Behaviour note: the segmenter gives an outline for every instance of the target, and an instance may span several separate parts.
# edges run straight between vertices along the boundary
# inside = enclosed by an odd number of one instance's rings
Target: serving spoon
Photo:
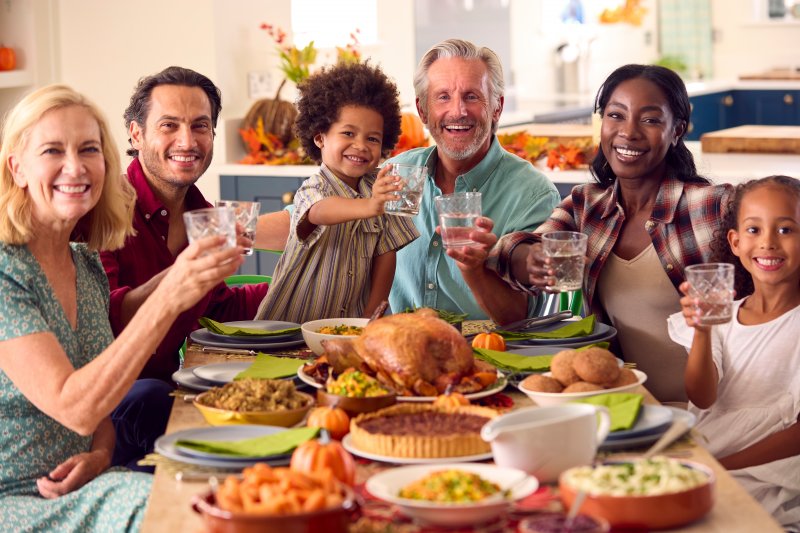
[[[679,419],[674,421],[668,430],[642,455],[642,459],[647,459],[660,452],[673,443],[677,439],[683,435],[689,428],[687,422],[681,419]]]

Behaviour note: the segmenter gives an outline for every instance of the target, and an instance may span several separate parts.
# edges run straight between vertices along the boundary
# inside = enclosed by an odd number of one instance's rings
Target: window
[[[363,45],[377,44],[377,7],[376,0],[291,0],[292,31],[294,44],[301,48],[313,40],[317,48],[331,48],[348,44],[351,40],[350,34],[359,29],[358,42]]]

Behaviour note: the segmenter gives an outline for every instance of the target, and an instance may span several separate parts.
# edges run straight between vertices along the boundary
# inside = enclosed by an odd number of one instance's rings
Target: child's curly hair
[[[367,107],[374,110],[383,117],[382,157],[386,157],[396,144],[400,133],[401,117],[398,91],[395,83],[388,78],[379,67],[364,63],[344,64],[340,63],[323,69],[308,78],[297,87],[300,95],[297,102],[298,114],[295,123],[295,132],[308,156],[317,163],[321,163],[321,149],[314,144],[314,136],[328,131],[330,127],[338,118],[341,108],[348,105]]]
[[[762,186],[773,185],[785,189],[788,194],[793,195],[800,203],[800,181],[784,175],[774,175],[763,178],[748,181],[737,186],[733,195],[729,202],[727,212],[720,226],[716,231],[711,246],[711,261],[730,263],[734,265],[735,278],[734,285],[737,300],[754,293],[754,287],[751,275],[744,267],[738,257],[733,254],[727,239],[728,230],[738,230],[738,217],[742,200],[746,194]]]

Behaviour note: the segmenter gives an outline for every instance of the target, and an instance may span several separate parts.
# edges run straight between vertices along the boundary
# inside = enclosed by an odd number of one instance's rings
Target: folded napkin
[[[219,335],[247,337],[248,336],[269,336],[282,335],[301,331],[299,327],[277,330],[267,330],[255,328],[250,328],[229,326],[223,323],[218,322],[206,317],[202,317],[198,319],[199,324],[208,330]]]
[[[313,438],[317,435],[319,428],[312,428],[304,427],[291,429],[268,435],[235,441],[212,441],[189,439],[180,439],[175,442],[175,446],[213,454],[241,457],[264,457],[288,453],[299,445]]]
[[[543,339],[564,339],[587,336],[593,333],[596,319],[594,315],[590,315],[580,320],[567,323],[565,326],[552,331],[530,332],[511,332],[500,330],[494,331],[508,340]]]
[[[277,379],[292,376],[296,374],[299,367],[307,362],[307,360],[289,357],[279,357],[270,355],[263,353],[258,353],[253,364],[248,368],[235,376],[233,380],[249,379]]]
[[[572,401],[574,402],[585,403],[606,407],[609,411],[611,422],[611,426],[610,431],[628,430],[635,424],[644,397],[640,394],[628,393],[608,393]]]
[[[494,350],[473,347],[473,352],[475,357],[491,364],[502,371],[513,372],[543,372],[549,370],[552,359],[554,355],[546,355],[530,356]],[[600,342],[582,347],[576,349],[581,350],[595,346],[606,348],[609,346],[609,342]]]

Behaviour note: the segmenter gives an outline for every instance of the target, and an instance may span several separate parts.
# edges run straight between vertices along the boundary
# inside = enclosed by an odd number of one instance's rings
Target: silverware
[[[665,433],[642,455],[642,459],[647,459],[666,448],[677,439],[686,433],[689,428],[686,422],[680,419],[674,421],[670,428]]]
[[[226,348],[203,346],[202,348],[202,352],[207,353],[212,353],[235,354],[250,355],[254,356],[257,355],[257,352],[253,350]]]
[[[493,329],[495,330],[510,331],[521,331],[561,321],[572,317],[573,315],[572,310],[567,310],[548,315],[526,319],[508,324],[503,326],[499,326]]]

